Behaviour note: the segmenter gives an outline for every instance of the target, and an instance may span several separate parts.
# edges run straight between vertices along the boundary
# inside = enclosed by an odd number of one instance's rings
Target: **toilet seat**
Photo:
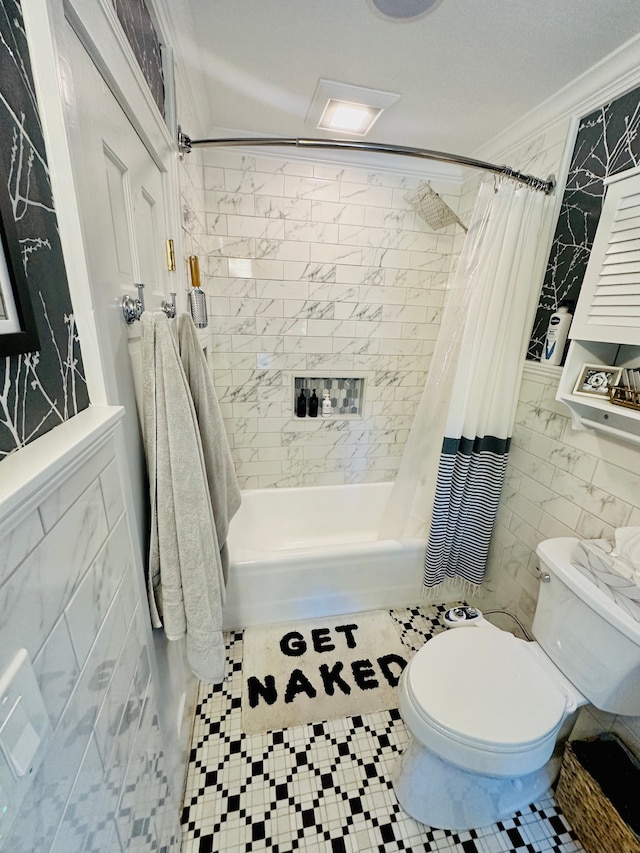
[[[497,630],[482,630],[470,627],[442,633],[434,637],[415,655],[404,672],[400,692],[400,712],[415,738],[442,758],[468,770],[498,776],[518,776],[536,770],[544,764],[553,752],[557,733],[567,711],[568,696],[527,649],[528,644],[509,633]]]

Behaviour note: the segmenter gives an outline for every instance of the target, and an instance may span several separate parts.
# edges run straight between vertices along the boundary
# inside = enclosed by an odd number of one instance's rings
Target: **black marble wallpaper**
[[[114,7],[130,44],[160,112],[164,117],[165,95],[160,43],[155,28],[144,0],[112,0]]]
[[[544,342],[550,316],[564,299],[577,300],[601,211],[605,178],[640,164],[640,87],[629,93],[614,100],[583,118],[580,122],[564,195],[527,355],[528,359],[539,360]]]
[[[13,208],[24,267],[36,320],[41,348],[39,352],[6,357],[4,361],[4,377],[0,377],[0,459],[50,430],[89,405],[81,355],[59,236],[42,133],[20,3],[16,0],[4,0],[0,6],[0,179],[6,182]]]

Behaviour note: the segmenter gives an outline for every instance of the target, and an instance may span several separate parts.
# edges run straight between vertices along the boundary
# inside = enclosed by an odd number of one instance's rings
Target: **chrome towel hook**
[[[142,314],[145,310],[144,295],[143,291],[145,286],[143,283],[137,283],[138,299],[127,296],[123,296],[121,303],[124,318],[127,325],[133,324],[136,320],[140,320]],[[166,314],[168,318],[174,318],[176,315],[176,292],[171,292],[172,301],[170,302],[163,300],[161,304],[161,309]]]
[[[123,296],[121,305],[125,321],[130,326],[134,321],[139,320],[145,308],[144,303],[144,284],[137,282],[138,297],[137,299],[127,296]]]
[[[171,292],[171,302],[168,302],[164,299],[161,304],[161,309],[166,315],[170,319],[175,318],[176,314],[176,292]]]

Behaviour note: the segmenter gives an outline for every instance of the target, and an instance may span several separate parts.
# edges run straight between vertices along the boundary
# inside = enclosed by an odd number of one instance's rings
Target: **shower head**
[[[449,206],[431,187],[427,182],[422,182],[416,189],[405,194],[404,198],[418,214],[434,230],[440,230],[451,224],[459,224],[466,233],[468,229]]]

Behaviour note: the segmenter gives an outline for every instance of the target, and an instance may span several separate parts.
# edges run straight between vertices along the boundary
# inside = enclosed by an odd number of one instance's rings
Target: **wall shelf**
[[[623,368],[640,368],[640,169],[635,168],[608,178],[606,194],[570,333],[571,341],[556,398],[570,409],[573,428],[578,429],[593,429],[627,442],[640,445],[640,411],[612,404],[608,398],[573,393],[578,378],[585,365],[617,366]]]

